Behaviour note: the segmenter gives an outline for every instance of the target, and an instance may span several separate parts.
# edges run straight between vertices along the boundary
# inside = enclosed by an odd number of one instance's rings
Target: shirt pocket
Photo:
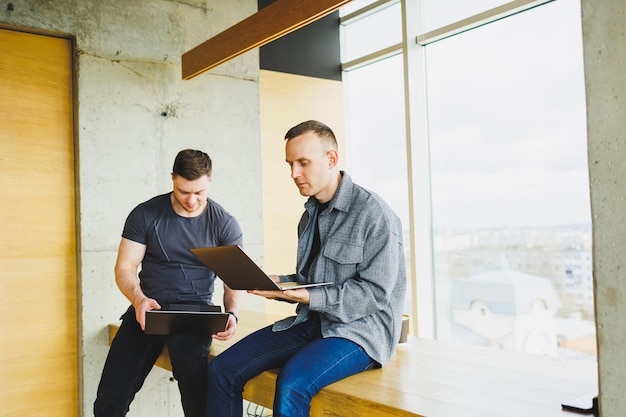
[[[331,239],[327,241],[323,251],[323,255],[326,262],[325,270],[327,274],[331,274],[342,281],[356,276],[357,265],[363,261],[364,246],[348,242],[345,242]]]

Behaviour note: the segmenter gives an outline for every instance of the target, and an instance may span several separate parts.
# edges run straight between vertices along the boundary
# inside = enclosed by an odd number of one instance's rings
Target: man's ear
[[[339,159],[339,155],[337,151],[338,150],[331,149],[331,150],[327,152],[329,163],[329,168],[333,168],[338,165]]]

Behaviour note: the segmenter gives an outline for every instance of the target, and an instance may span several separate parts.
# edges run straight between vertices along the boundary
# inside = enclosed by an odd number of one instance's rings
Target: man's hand
[[[156,300],[149,298],[144,296],[144,297],[133,303],[135,310],[136,319],[140,326],[142,330],[145,330],[145,321],[146,311],[155,310],[160,310],[161,307]]]
[[[304,288],[297,288],[299,289],[277,290],[273,291],[255,290],[247,290],[248,293],[264,297],[268,299],[279,299],[296,302],[296,303],[309,304],[310,300],[310,295],[308,289]]]
[[[227,324],[227,326],[224,332],[219,332],[213,335],[212,334],[213,339],[218,340],[225,341],[229,339],[235,335],[237,327],[236,318],[231,314],[229,314],[229,318]]]
[[[310,300],[310,296],[308,290],[305,288],[299,288],[301,289],[285,290],[275,290],[271,291],[255,290],[247,290],[248,293],[264,297],[267,299],[274,299],[290,301],[298,303],[309,304]],[[280,275],[270,275],[271,279],[278,283],[280,282]]]

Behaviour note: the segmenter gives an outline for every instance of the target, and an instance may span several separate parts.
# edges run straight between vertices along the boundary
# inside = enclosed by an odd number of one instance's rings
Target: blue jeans
[[[141,329],[135,318],[135,311],[131,307],[122,317],[122,323],[111,345],[101,377],[94,406],[94,416],[99,417],[122,417],[126,415],[132,402],[165,345],[167,345],[172,365],[174,377],[178,382],[185,417],[204,417],[206,402],[206,366],[211,340],[211,336],[193,335],[159,336],[155,335],[146,335]]]
[[[348,340],[340,338],[323,338],[320,329],[319,319],[310,319],[283,331],[273,332],[270,326],[259,330],[243,339],[210,361],[208,373],[208,384],[207,417],[241,417],[243,412],[242,395],[245,382],[266,370],[281,368],[277,378],[273,410],[274,417],[296,416],[309,416],[311,398],[323,387],[351,375],[376,367],[377,363],[370,358],[360,346]]]

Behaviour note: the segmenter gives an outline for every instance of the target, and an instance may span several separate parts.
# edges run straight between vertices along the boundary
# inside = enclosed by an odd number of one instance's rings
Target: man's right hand
[[[145,330],[145,323],[146,311],[155,310],[159,310],[162,308],[157,301],[153,299],[144,296],[141,300],[132,303],[135,309],[136,319],[140,326],[142,330]]]

